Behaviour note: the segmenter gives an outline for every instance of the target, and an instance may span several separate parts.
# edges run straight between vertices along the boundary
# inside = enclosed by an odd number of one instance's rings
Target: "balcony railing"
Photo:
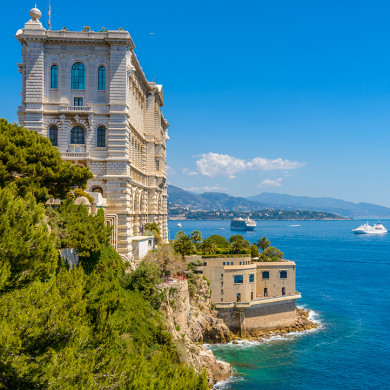
[[[62,153],[61,154],[63,159],[86,159],[90,158],[90,153],[84,152],[64,152]]]
[[[88,112],[92,111],[92,107],[90,106],[60,106],[60,111],[63,112]]]

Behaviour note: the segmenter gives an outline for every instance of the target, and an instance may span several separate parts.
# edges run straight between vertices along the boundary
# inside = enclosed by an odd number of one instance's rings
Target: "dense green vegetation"
[[[195,243],[192,238],[200,232],[194,231],[188,237],[183,231],[179,231],[176,236],[172,244],[175,251],[182,256],[193,255],[199,255],[204,258],[217,257],[233,257],[248,256],[257,261],[265,262],[274,261],[278,261],[283,258],[284,254],[276,248],[271,246],[270,241],[265,237],[258,239],[256,243],[252,245],[241,235],[233,235],[227,240],[223,236],[217,235],[213,235]],[[190,268],[200,265],[198,262],[191,262]],[[260,254],[259,249],[263,252]]]
[[[45,209],[43,201],[48,194],[65,198],[69,188],[64,179],[62,189],[58,174],[72,172],[72,186],[91,176],[86,169],[76,170],[57,159],[59,153],[43,137],[1,120],[0,143],[9,150],[8,163],[3,153],[0,158],[0,284],[0,388],[17,389],[184,389],[208,389],[206,377],[180,362],[175,342],[165,328],[165,320],[159,308],[164,295],[156,288],[162,273],[159,265],[145,262],[132,274],[128,273],[122,260],[109,243],[110,231],[105,225],[103,213],[89,216],[85,206],[75,206],[72,200],[64,201],[58,209]],[[70,269],[59,255],[59,248],[76,247],[80,254],[80,265]],[[15,162],[10,161],[13,150],[16,154]]]

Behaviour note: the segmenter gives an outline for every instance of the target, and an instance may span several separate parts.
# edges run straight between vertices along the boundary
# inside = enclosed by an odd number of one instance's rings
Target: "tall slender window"
[[[58,146],[58,130],[57,126],[53,125],[49,127],[49,138],[53,146]]]
[[[58,89],[58,65],[52,65],[51,70],[51,88],[54,89]]]
[[[100,66],[98,69],[98,90],[106,90],[106,69],[104,66]]]
[[[83,90],[85,89],[85,65],[79,62],[73,65],[72,70],[72,89],[76,89]]]
[[[74,106],[83,106],[83,98],[81,97],[75,97],[74,100]]]
[[[106,145],[106,130],[104,126],[99,126],[97,130],[97,147],[105,147]]]
[[[71,133],[71,144],[85,144],[85,138],[84,129],[80,126],[76,126],[72,128]]]

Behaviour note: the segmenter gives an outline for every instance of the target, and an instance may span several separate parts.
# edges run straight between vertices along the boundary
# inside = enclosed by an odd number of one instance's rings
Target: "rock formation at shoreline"
[[[166,288],[167,299],[162,308],[167,317],[169,329],[175,340],[180,360],[191,365],[198,371],[206,370],[210,388],[216,383],[226,379],[232,375],[230,363],[218,361],[215,357],[212,351],[206,350],[202,342],[213,343],[225,343],[231,341],[231,333],[222,319],[216,318],[216,312],[211,309],[210,290],[207,283],[203,278],[196,279],[196,291],[193,297],[190,298],[187,281],[177,282]]]

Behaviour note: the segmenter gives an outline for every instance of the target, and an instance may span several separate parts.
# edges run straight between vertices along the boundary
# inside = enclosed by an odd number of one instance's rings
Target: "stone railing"
[[[60,106],[60,111],[63,112],[88,112],[92,111],[92,107],[90,106]]]
[[[84,152],[65,152],[61,153],[62,158],[67,159],[85,159],[90,158],[90,153]]]

